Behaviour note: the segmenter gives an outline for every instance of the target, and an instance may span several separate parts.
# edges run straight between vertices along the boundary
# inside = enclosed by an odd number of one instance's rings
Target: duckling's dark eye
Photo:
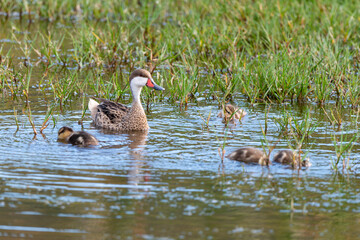
[[[63,133],[65,130],[65,128],[61,128],[58,133],[59,134]]]
[[[232,113],[232,109],[230,107],[226,107],[225,110],[227,113],[231,114]]]

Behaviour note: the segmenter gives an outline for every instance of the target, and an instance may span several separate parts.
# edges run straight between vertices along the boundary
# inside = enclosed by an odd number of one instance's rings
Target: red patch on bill
[[[146,84],[146,86],[150,87],[151,88],[155,87],[154,86],[154,85],[150,79],[149,78]]]

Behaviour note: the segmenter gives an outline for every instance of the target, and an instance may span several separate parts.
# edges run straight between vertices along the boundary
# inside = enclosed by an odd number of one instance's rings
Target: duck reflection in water
[[[129,172],[128,179],[129,184],[138,185],[139,183],[148,181],[150,177],[149,177],[148,173],[142,171],[142,167],[146,166],[145,162],[143,158],[143,152],[145,148],[146,144],[147,132],[143,132],[137,131],[138,132],[133,132],[129,133],[128,137],[130,141],[129,146],[130,150],[129,151],[130,155],[134,158],[134,162],[133,166]]]
[[[128,184],[130,185],[137,186],[143,182],[148,181],[150,177],[147,173],[142,171],[142,168],[146,167],[146,163],[143,157],[143,152],[145,148],[148,131],[133,131],[121,133],[110,130],[104,129],[100,129],[101,132],[105,134],[118,135],[120,134],[127,139],[120,144],[108,146],[101,147],[107,149],[112,149],[116,148],[118,149],[126,147],[130,148],[129,149],[129,155],[132,160],[131,166],[128,172]],[[137,194],[141,192],[147,191],[146,188],[130,188],[130,193]]]

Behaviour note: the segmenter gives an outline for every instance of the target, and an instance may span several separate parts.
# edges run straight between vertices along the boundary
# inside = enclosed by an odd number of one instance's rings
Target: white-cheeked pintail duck
[[[143,108],[141,103],[140,96],[141,91],[144,86],[158,90],[165,90],[156,84],[152,78],[150,73],[146,70],[142,69],[138,69],[131,73],[129,80],[131,92],[132,92],[133,100],[132,104],[130,108],[120,103],[115,102],[101,99],[100,103],[92,99],[89,100],[88,108],[91,112],[91,116],[96,126],[98,127],[116,131],[145,131],[149,129],[145,112]]]

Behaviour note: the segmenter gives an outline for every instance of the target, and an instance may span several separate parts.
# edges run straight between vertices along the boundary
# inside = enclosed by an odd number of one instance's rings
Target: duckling
[[[130,84],[130,88],[132,93],[133,99],[132,104],[130,108],[120,103],[102,99],[100,99],[100,103],[92,99],[89,100],[88,107],[91,113],[91,116],[96,126],[98,127],[116,131],[145,131],[149,129],[147,121],[146,115],[141,103],[140,96],[141,91],[144,86],[158,90],[165,90],[156,84],[152,78],[150,73],[146,70],[142,69],[138,69],[131,73],[129,78]]]
[[[299,166],[299,162],[300,160],[301,162],[300,166],[303,167],[310,167],[311,165],[311,164],[308,158],[301,161],[301,160],[301,158],[297,151],[294,152],[290,150],[281,150],[274,156],[273,161],[276,162],[283,164],[291,164],[293,168],[294,167]]]
[[[244,110],[236,107],[230,104],[228,104],[218,113],[218,117],[224,118],[223,119],[223,121],[226,122],[232,121],[233,122],[236,120],[241,119],[247,114]]]
[[[270,165],[271,163],[267,155],[262,151],[255,148],[249,147],[244,147],[246,148],[241,148],[231,153],[227,156],[226,157],[232,160],[235,160],[247,163],[257,163],[261,165],[266,166]]]
[[[98,145],[98,142],[96,138],[90,134],[86,132],[82,131],[76,132],[78,131],[73,131],[73,129],[69,127],[63,126],[65,127],[60,128],[58,132],[58,140],[63,142],[70,143],[74,145],[86,146],[93,145]]]

